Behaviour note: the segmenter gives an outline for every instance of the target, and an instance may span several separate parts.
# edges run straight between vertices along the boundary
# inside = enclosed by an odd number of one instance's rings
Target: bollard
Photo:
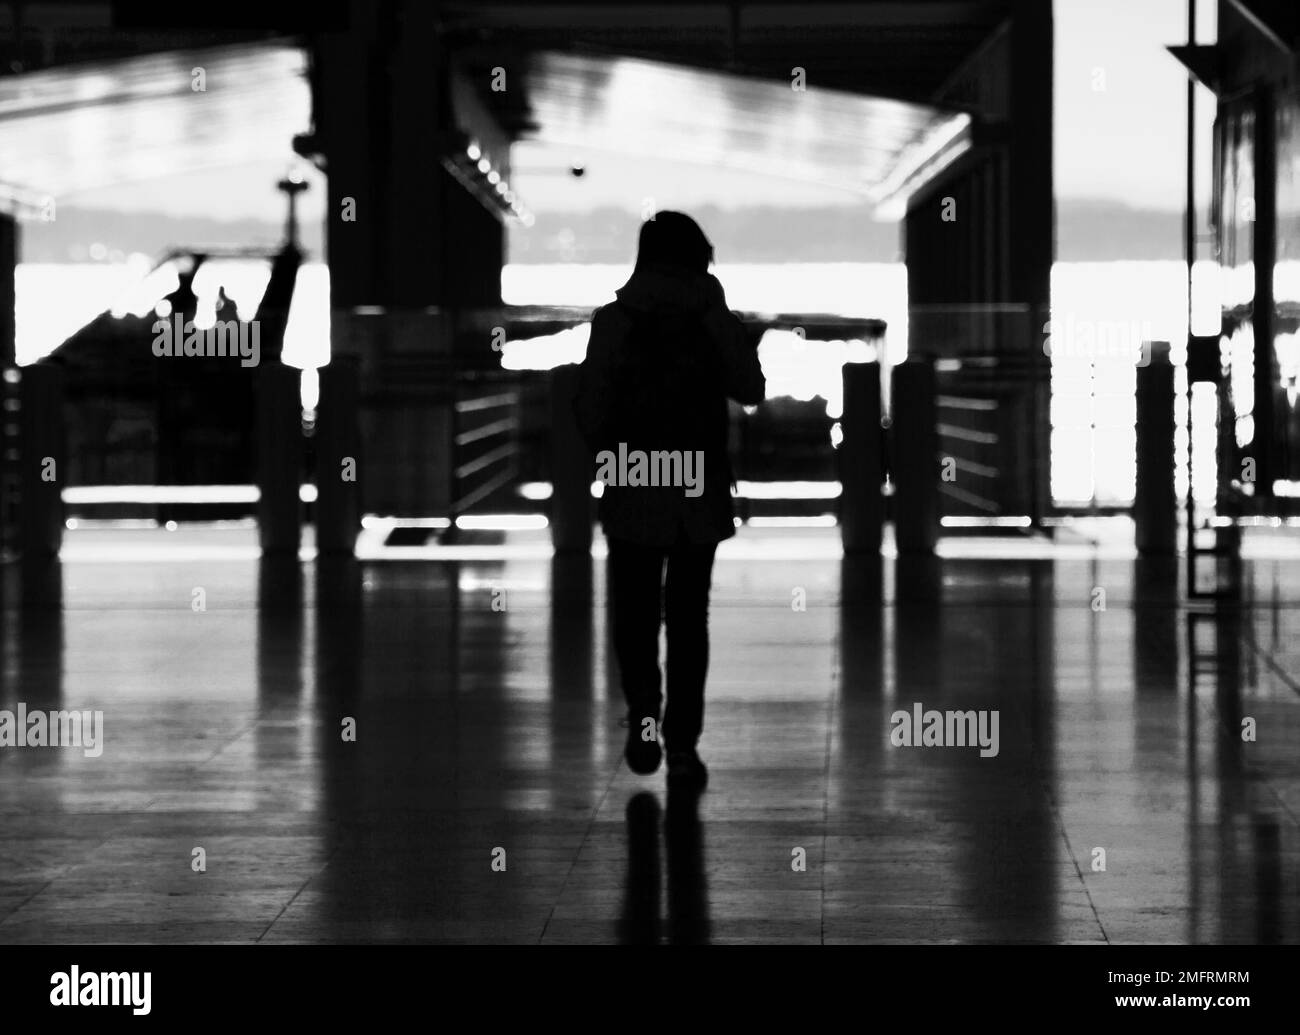
[[[260,494],[257,509],[260,544],[263,554],[298,554],[301,533],[299,492],[302,433],[301,429],[300,370],[273,360],[256,368],[257,458],[257,482]]]
[[[883,478],[881,412],[881,365],[877,362],[865,363],[847,363],[842,367],[843,393],[842,439],[838,451],[841,492],[839,507],[839,520],[843,550],[847,554],[880,554],[883,518],[882,482]]]
[[[892,412],[895,539],[899,555],[931,555],[937,545],[939,526],[939,507],[937,459],[938,440],[936,428],[936,383],[933,359],[917,357],[909,359],[893,370]]]
[[[317,411],[315,473],[317,496],[315,507],[317,549],[320,554],[353,554],[361,520],[360,478],[359,381],[359,357],[350,353],[333,357],[328,365],[320,369],[320,397]]]
[[[67,478],[63,406],[65,373],[60,363],[39,361],[21,368],[20,399],[20,440],[21,472],[19,480],[19,548],[24,557],[30,559],[58,556],[64,525],[62,490]]]
[[[550,389],[552,495],[550,502],[550,525],[555,553],[590,553],[593,537],[594,505],[590,489],[593,478],[592,459],[579,432],[573,409],[573,400],[577,392],[579,368],[575,363],[557,367],[551,372]]]
[[[1136,479],[1133,509],[1136,548],[1141,556],[1174,556],[1177,551],[1177,505],[1174,482],[1175,461],[1174,456],[1174,371],[1169,358],[1169,342],[1150,342],[1144,350],[1150,356],[1148,364],[1137,369],[1136,406]]]

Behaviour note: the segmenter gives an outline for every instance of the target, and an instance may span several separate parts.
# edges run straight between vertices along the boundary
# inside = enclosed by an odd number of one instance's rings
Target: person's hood
[[[706,307],[708,298],[706,278],[685,271],[679,272],[670,268],[652,267],[635,271],[624,286],[615,292],[619,301],[630,308],[643,311],[659,311],[689,313],[702,312]]]

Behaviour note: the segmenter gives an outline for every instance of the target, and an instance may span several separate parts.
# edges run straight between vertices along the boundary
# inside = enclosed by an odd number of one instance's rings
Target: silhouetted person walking
[[[704,689],[709,660],[708,605],[716,544],[735,534],[728,450],[728,397],[749,405],[764,399],[765,381],[755,351],[738,318],[727,309],[722,285],[708,272],[714,249],[696,222],[683,214],[664,211],[642,224],[634,273],[612,302],[594,313],[586,358],[581,368],[575,411],[581,432],[598,459],[597,475],[605,484],[599,512],[610,549],[614,645],[628,709],[627,761],[633,772],[656,772],[661,760],[660,733],[672,783],[703,788],[708,773],[695,748],[702,730]],[[659,723],[663,701],[658,645],[661,616],[667,624],[667,706]]]

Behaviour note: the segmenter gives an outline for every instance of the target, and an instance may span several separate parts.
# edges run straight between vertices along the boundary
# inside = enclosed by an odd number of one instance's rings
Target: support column
[[[554,550],[558,553],[590,553],[593,539],[594,502],[591,496],[592,460],[579,432],[572,405],[577,388],[579,367],[575,364],[566,364],[551,371],[551,425],[550,429],[552,494],[550,505],[550,523]]]
[[[938,469],[935,394],[936,387],[934,363],[930,358],[913,357],[893,370],[892,413],[895,540],[900,555],[932,555],[937,544],[939,528]]]
[[[264,555],[298,555],[301,531],[301,503],[299,494],[302,458],[300,371],[276,361],[260,366],[256,371],[255,403],[257,419],[256,456],[257,483],[260,493],[257,510],[260,545]]]
[[[16,269],[19,251],[19,225],[13,217],[0,214],[0,376],[6,375],[15,365],[16,337],[15,307],[16,303]],[[13,520],[18,502],[18,472],[13,464],[20,452],[18,415],[6,409],[0,412],[0,555],[16,544],[10,541],[18,535]],[[0,402],[18,398],[18,386],[7,383],[0,385]]]
[[[60,549],[64,526],[62,490],[67,478],[67,463],[64,428],[64,370],[60,364],[46,359],[22,368],[21,386],[19,510],[19,547],[25,560],[56,557]]]
[[[1035,0],[1017,0],[1013,11],[1010,42],[1008,103],[1011,128],[1008,144],[1006,228],[1010,245],[1007,256],[1009,281],[1006,300],[1023,303],[1032,311],[1049,312],[1051,271],[1055,256],[1055,213],[1053,163],[1053,5]],[[1042,357],[1043,334],[1040,326],[1029,344],[1032,357]]]
[[[1150,342],[1149,365],[1137,369],[1136,416],[1136,478],[1133,510],[1137,551],[1143,556],[1174,556],[1177,550],[1177,511],[1174,478],[1175,461],[1174,456],[1174,371],[1169,358],[1169,342]]]
[[[358,410],[358,388],[359,364],[356,355],[335,355],[328,365],[320,369],[320,396],[317,410],[315,472],[317,495],[315,506],[316,545],[320,554],[353,554],[361,518],[361,491],[359,480],[363,468]]]
[[[444,170],[441,159],[456,123],[448,87],[449,61],[440,41],[437,6],[411,0],[376,5],[352,0],[350,32],[322,35],[315,40],[313,77],[317,147],[326,156],[329,179],[327,238],[331,278],[332,352],[355,351],[360,358],[360,436],[367,467],[357,475],[365,490],[361,510],[401,516],[438,516],[448,514],[455,454],[453,410],[457,369],[474,364],[475,356],[457,357],[457,338],[477,310],[499,307],[504,226]]]
[[[15,314],[16,296],[15,277],[19,254],[20,234],[19,223],[11,216],[0,214],[0,370],[11,368],[15,364],[16,332]]]
[[[1280,476],[1279,444],[1286,440],[1285,430],[1277,422],[1275,391],[1280,379],[1276,358],[1275,335],[1275,316],[1276,302],[1274,281],[1277,256],[1277,165],[1274,99],[1269,89],[1257,86],[1255,101],[1254,189],[1255,218],[1252,224],[1254,286],[1252,312],[1253,350],[1253,407],[1254,437],[1250,450],[1256,461],[1255,491],[1258,498],[1272,499],[1274,481]]]
[[[841,488],[839,520],[843,549],[846,554],[880,554],[884,503],[881,494],[883,476],[881,411],[881,366],[878,362],[845,364],[842,369],[843,395],[842,439],[838,451]]]
[[[1018,396],[1008,430],[1015,467],[997,465],[1004,472],[988,495],[1003,507],[1041,521],[1049,495],[1050,418],[1043,400],[1050,383],[1050,367],[1043,354],[1054,254],[1052,59],[1054,31],[1052,5],[1041,0],[1009,0],[1010,14],[934,99],[936,103],[974,103],[976,148],[910,197],[904,227],[909,299],[909,351],[949,358],[982,356],[993,361],[992,367],[963,366],[943,375],[945,395],[982,394],[995,377],[1005,397]],[[1023,336],[1001,315],[1022,311],[1032,315],[1028,334]]]

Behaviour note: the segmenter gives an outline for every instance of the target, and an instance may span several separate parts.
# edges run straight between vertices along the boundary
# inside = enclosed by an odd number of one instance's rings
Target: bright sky
[[[1182,211],[1185,191],[1186,105],[1186,71],[1165,49],[1166,45],[1186,43],[1186,0],[1055,0],[1055,191],[1058,198],[1095,198],[1126,202],[1135,207]],[[1198,40],[1214,41],[1215,4],[1204,0],[1198,6]],[[1215,98],[1201,87],[1197,95],[1198,125],[1211,125]],[[1199,172],[1209,168],[1208,145],[1196,165]],[[1208,144],[1208,132],[1198,134]]]
[[[1055,176],[1058,199],[1097,198],[1168,210],[1182,208],[1185,74],[1164,45],[1185,41],[1185,0],[1055,0],[1057,134]],[[664,160],[652,161],[596,151],[581,153],[523,142],[513,150],[514,186],[534,210],[574,210],[612,204],[637,212],[646,196],[659,208],[694,208],[706,203],[735,208],[751,204],[824,205],[860,203],[854,196],[833,189]],[[216,219],[259,218],[279,223],[284,205],[274,186],[292,156],[287,153],[261,164],[216,169],[194,175],[85,193],[65,200],[84,206],[206,215]],[[304,220],[323,216],[323,191],[313,189],[300,202]],[[581,180],[570,176],[567,169],[577,161],[587,170]],[[1202,90],[1202,112],[1209,119],[1213,100]],[[1212,34],[1213,4],[1204,2],[1207,29]]]

